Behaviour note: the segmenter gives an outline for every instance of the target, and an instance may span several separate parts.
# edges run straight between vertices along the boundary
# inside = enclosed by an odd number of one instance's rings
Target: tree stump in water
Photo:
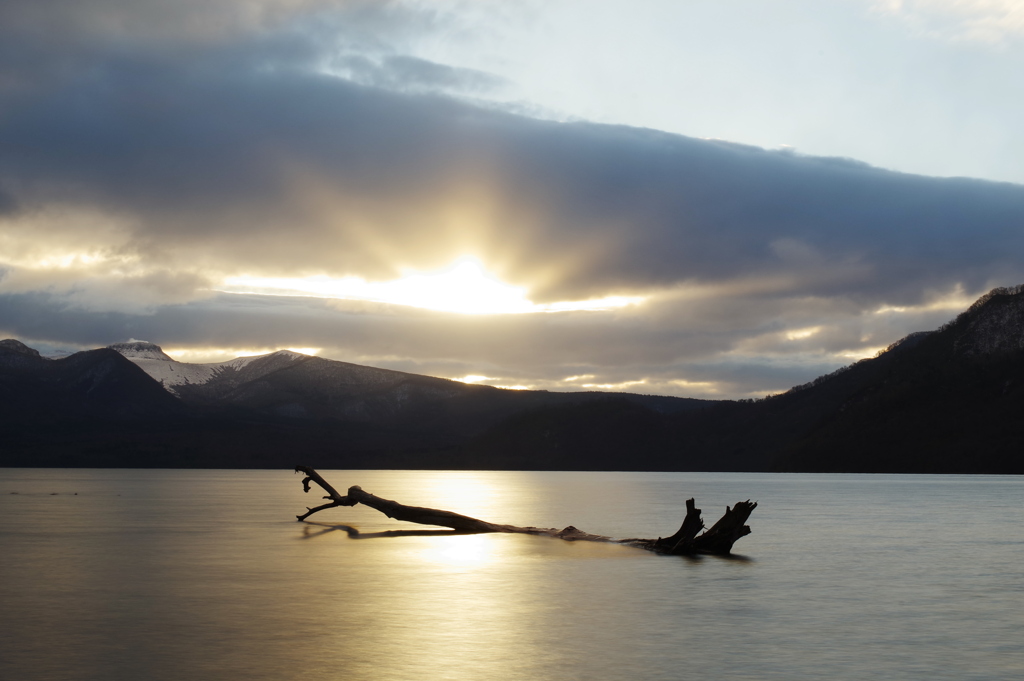
[[[357,486],[350,487],[345,495],[341,495],[315,469],[299,465],[294,469],[307,475],[302,482],[305,493],[310,491],[310,482],[315,483],[325,491],[327,503],[309,509],[296,519],[303,521],[314,513],[333,507],[362,504],[381,512],[390,518],[425,525],[448,527],[456,533],[518,533],[548,536],[569,541],[589,541],[612,542],[670,555],[689,555],[700,554],[729,555],[735,541],[752,532],[745,523],[758,504],[749,500],[738,502],[731,508],[727,507],[725,515],[702,535],[697,533],[706,528],[692,498],[686,501],[686,515],[680,529],[670,537],[654,539],[618,539],[586,533],[572,526],[559,530],[554,529],[495,524],[449,511],[420,507],[408,506],[370,494]],[[357,535],[358,531],[350,528],[348,533]]]

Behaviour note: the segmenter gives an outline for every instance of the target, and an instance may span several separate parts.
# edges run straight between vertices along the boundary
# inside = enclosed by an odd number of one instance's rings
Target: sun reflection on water
[[[500,517],[502,508],[500,488],[494,484],[492,475],[487,472],[477,471],[446,471],[441,474],[430,476],[421,487],[422,493],[431,499],[430,505],[491,522],[505,522]]]
[[[447,537],[436,537],[430,542],[424,542],[420,557],[427,561],[450,566],[473,567],[478,567],[486,565],[495,561],[497,552],[492,536],[481,534],[470,534]]]

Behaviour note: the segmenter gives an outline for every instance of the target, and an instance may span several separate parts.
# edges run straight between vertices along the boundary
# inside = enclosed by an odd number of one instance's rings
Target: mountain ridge
[[[17,340],[0,341],[0,405],[19,418],[0,421],[0,465],[86,465],[224,467],[272,467],[292,465],[297,459],[324,468],[501,468],[551,470],[661,470],[1024,473],[1024,286],[994,289],[940,329],[907,335],[873,358],[862,360],[778,395],[755,401],[710,401],[619,393],[559,393],[508,390],[352,364],[283,351],[210,365],[177,363],[153,344],[138,341],[49,360]]]

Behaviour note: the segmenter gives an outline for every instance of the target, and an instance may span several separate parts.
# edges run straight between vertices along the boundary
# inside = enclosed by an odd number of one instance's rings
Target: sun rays
[[[336,278],[324,275],[297,277],[234,276],[225,278],[218,290],[222,292],[286,296],[301,296],[370,301],[468,315],[485,315],[608,310],[642,303],[644,298],[637,296],[614,296],[578,301],[562,301],[539,304],[529,300],[527,287],[507,284],[488,272],[480,261],[472,256],[462,256],[446,268],[435,272],[406,271],[403,277],[392,281],[372,282],[353,276]]]

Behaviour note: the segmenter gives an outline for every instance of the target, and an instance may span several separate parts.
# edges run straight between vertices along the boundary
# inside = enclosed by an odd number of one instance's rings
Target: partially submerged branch
[[[495,524],[444,510],[408,506],[370,494],[357,486],[349,487],[347,495],[342,495],[311,467],[296,466],[295,470],[306,475],[302,482],[304,491],[309,493],[311,481],[328,493],[323,498],[329,502],[306,510],[306,514],[296,516],[300,522],[319,511],[340,506],[353,506],[360,503],[379,511],[390,518],[419,524],[446,527],[460,533],[490,533],[497,532],[545,535],[571,541],[597,541],[616,542],[660,553],[676,555],[709,554],[725,555],[730,553],[734,542],[752,532],[745,523],[758,503],[747,500],[726,508],[725,516],[703,534],[697,535],[705,526],[693,498],[686,501],[687,512],[681,527],[674,535],[664,538],[615,540],[608,537],[583,532],[572,526],[560,530]]]
[[[300,521],[304,520],[309,516],[319,511],[338,506],[354,506],[357,502],[341,495],[312,468],[303,466],[296,466],[295,472],[304,472],[307,476],[302,481],[304,492],[309,494],[310,488],[310,482],[315,482],[329,494],[322,498],[331,500],[330,502],[313,508],[307,507],[307,513],[296,517]]]

